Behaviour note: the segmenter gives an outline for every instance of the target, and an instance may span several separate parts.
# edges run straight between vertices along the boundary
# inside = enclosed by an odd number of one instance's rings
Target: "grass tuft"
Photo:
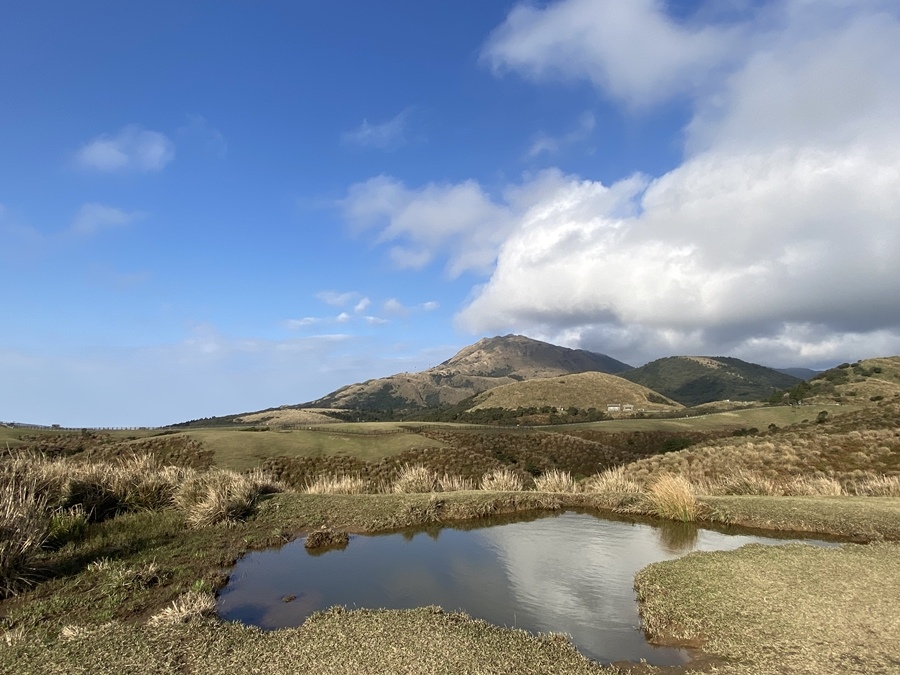
[[[307,482],[302,491],[308,494],[364,494],[367,490],[367,486],[366,482],[362,477],[345,475],[334,476],[324,475],[319,475],[313,480]]]
[[[700,509],[692,484],[682,476],[664,474],[651,484],[645,495],[648,510],[653,514],[662,518],[687,522],[696,520]]]
[[[34,570],[35,561],[50,532],[50,515],[45,498],[36,494],[33,485],[29,486],[20,481],[15,482],[4,480],[0,484],[0,598],[8,597],[27,585]]]
[[[481,489],[491,491],[522,491],[524,488],[524,482],[521,476],[508,468],[501,468],[484,474],[481,481]]]
[[[535,478],[534,477],[535,489],[541,492],[557,492],[572,493],[578,491],[578,486],[569,472],[556,469],[552,469]]]
[[[437,491],[439,487],[437,474],[432,470],[422,465],[411,465],[407,464],[401,470],[399,474],[392,484],[392,491],[395,493],[425,493]]]
[[[212,594],[194,591],[188,591],[175,600],[171,605],[150,618],[147,624],[155,626],[170,624],[183,624],[215,616],[216,599]]]

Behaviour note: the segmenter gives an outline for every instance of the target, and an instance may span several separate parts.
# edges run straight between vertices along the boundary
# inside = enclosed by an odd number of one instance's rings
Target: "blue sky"
[[[528,4],[485,0],[477,3],[439,2],[9,2],[0,9],[0,293],[5,319],[0,335],[0,420],[73,425],[153,425],[312,400],[344,384],[434,365],[480,337],[511,332],[605,353],[634,365],[671,354],[729,355],[768,365],[823,367],[847,360],[900,353],[900,122],[900,8],[888,0],[729,2],[574,0]]]

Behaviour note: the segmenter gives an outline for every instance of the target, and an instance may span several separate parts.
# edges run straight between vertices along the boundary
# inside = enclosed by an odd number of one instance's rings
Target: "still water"
[[[748,543],[781,544],[786,540],[722,533],[679,523],[650,524],[602,519],[588,514],[568,513],[522,522],[510,522],[471,529],[445,528],[395,534],[353,537],[347,548],[314,555],[307,552],[301,539],[278,549],[247,554],[238,562],[217,604],[220,617],[270,629],[300,625],[311,613],[333,606],[403,609],[437,604],[447,611],[459,610],[494,624],[531,631],[568,633],[582,654],[601,662],[644,659],[653,665],[677,665],[690,659],[684,650],[654,647],[646,642],[640,624],[632,581],[636,572],[650,563],[679,557],[692,551],[732,550]]]

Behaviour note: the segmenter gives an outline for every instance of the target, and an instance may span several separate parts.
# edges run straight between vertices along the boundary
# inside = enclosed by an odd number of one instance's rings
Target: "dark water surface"
[[[353,537],[347,549],[311,556],[300,539],[277,550],[249,553],[238,562],[217,603],[220,617],[270,629],[300,625],[311,613],[333,606],[399,609],[438,605],[447,611],[458,610],[500,626],[515,627],[534,632],[563,632],[569,634],[582,654],[601,662],[644,659],[654,665],[677,665],[690,659],[685,651],[650,646],[641,631],[633,582],[635,572],[653,562],[675,558],[692,551],[732,550],[748,543],[781,544],[786,540],[715,532],[680,523],[646,524],[608,520],[572,512],[525,522],[513,522],[470,529],[446,528],[395,534]],[[285,603],[286,596],[297,596]]]

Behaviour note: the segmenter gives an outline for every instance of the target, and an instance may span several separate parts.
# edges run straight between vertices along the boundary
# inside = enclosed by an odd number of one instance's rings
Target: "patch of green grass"
[[[280,431],[273,430],[266,433],[244,433],[231,429],[203,429],[184,433],[190,437],[200,441],[213,451],[214,464],[240,471],[259,466],[265,459],[280,456],[295,458],[347,455],[369,462],[396,455],[413,448],[438,448],[443,446],[440,442],[412,433],[381,434],[341,433],[337,431],[300,430]]]
[[[656,641],[699,644],[707,652],[728,660],[715,672],[732,673],[896,673],[900,662],[900,643],[897,639],[900,599],[900,543],[886,543],[863,546],[849,544],[833,550],[797,544],[777,547],[750,545],[736,551],[692,554],[680,559],[651,565],[638,573],[635,584],[639,597],[644,628]]]

